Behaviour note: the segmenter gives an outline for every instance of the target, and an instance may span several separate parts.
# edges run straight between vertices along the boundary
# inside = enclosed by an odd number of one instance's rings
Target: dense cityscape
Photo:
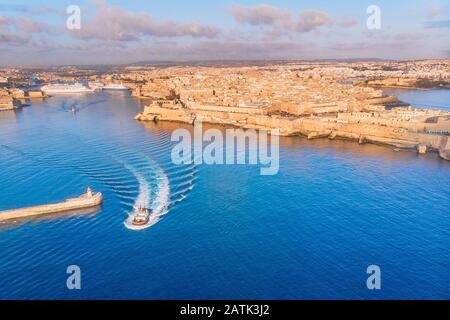
[[[62,67],[51,70],[15,69],[1,69],[0,108],[5,110],[20,107],[28,99],[49,98],[45,85],[86,83],[85,90],[101,90],[108,86],[121,86],[131,90],[131,96],[146,100],[149,106],[135,118],[141,120],[162,120],[192,123],[196,118],[206,122],[260,129],[279,129],[282,135],[302,134],[310,139],[327,137],[332,139],[339,138],[389,145],[399,148],[416,149],[420,153],[425,153],[429,150],[437,151],[442,158],[449,160],[450,144],[448,139],[450,124],[450,113],[442,110],[421,110],[412,108],[394,96],[384,95],[382,88],[406,88],[422,90],[450,87],[450,60],[340,62],[306,62],[262,63],[258,65],[234,66],[229,63],[198,66],[124,66],[105,71],[76,67]]]

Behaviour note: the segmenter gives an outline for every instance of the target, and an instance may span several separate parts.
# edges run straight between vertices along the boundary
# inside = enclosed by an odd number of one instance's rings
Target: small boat
[[[140,207],[135,209],[135,213],[132,223],[135,226],[140,226],[145,225],[149,222],[151,213],[153,212],[149,209]]]
[[[77,111],[73,106],[70,110],[70,112],[74,113],[74,115]]]

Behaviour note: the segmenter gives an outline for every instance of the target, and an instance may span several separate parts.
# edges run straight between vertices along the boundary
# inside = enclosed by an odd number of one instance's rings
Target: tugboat
[[[139,207],[135,209],[135,215],[132,221],[132,224],[135,226],[140,226],[145,225],[149,222],[151,213],[153,212],[150,209],[141,207]]]

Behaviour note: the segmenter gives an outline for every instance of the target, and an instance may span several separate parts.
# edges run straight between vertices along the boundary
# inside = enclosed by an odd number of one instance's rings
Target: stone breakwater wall
[[[45,205],[26,208],[4,211],[0,211],[0,221],[4,221],[13,219],[17,219],[36,216],[51,214],[75,210],[88,208],[97,206],[101,204],[103,200],[103,197],[101,193],[95,193],[91,196],[83,195],[77,198],[68,199],[63,202],[55,204]]]
[[[411,132],[404,128],[382,126],[374,124],[350,123],[337,123],[326,121],[319,117],[315,118],[293,118],[271,115],[258,115],[243,113],[229,113],[212,111],[194,110],[186,108],[167,108],[156,106],[146,106],[144,111],[136,116],[134,120],[143,121],[172,121],[192,124],[197,120],[207,123],[235,126],[235,127],[261,129],[267,130],[278,129],[281,136],[303,135],[310,139],[321,138],[354,140],[361,144],[370,143],[392,146],[396,148],[415,149],[422,154],[428,151],[436,151],[443,159],[450,160],[450,137],[445,135]]]

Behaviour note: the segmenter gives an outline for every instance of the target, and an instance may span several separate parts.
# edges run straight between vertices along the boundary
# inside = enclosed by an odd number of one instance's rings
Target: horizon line
[[[53,64],[44,65],[46,64],[36,65],[0,65],[0,68],[28,68],[32,69],[39,68],[75,67],[102,67],[143,65],[174,64],[197,64],[220,63],[254,63],[287,62],[367,62],[377,61],[390,62],[410,62],[438,60],[449,60],[450,57],[440,57],[438,58],[403,59],[391,58],[335,58],[313,59],[294,59],[290,58],[272,59],[215,59],[193,60],[157,60],[141,61],[118,63],[91,63],[82,64],[84,63],[74,64]]]

